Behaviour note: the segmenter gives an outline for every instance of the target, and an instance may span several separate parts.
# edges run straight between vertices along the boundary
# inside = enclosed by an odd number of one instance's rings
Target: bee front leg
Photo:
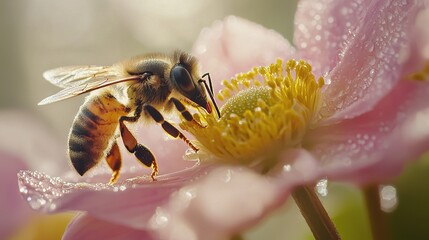
[[[204,126],[203,126],[196,120],[195,119],[192,115],[186,108],[181,101],[176,98],[172,97],[169,101],[169,104],[173,104],[175,107],[182,115],[187,121],[192,121],[196,124],[202,128],[204,128]]]
[[[118,145],[116,141],[115,141],[111,148],[106,157],[106,161],[109,166],[113,172],[112,175],[111,180],[110,178],[109,184],[114,184],[119,177],[119,173],[121,166],[121,157]]]
[[[157,163],[155,157],[149,149],[143,145],[138,143],[136,139],[129,130],[123,122],[126,121],[134,122],[138,120],[140,116],[141,110],[137,110],[135,116],[131,117],[124,116],[120,118],[119,122],[121,135],[123,142],[126,148],[129,152],[134,154],[138,160],[146,166],[152,168],[151,178],[155,181],[155,177],[158,173],[158,168]]]
[[[198,148],[193,145],[186,136],[170,123],[164,120],[164,119],[161,113],[156,109],[152,106],[146,103],[143,107],[145,112],[151,116],[156,122],[161,124],[162,128],[171,136],[175,138],[179,138],[183,140],[190,147],[195,151],[198,151]],[[189,115],[191,114],[188,111]]]
[[[193,121],[194,119],[192,115],[191,114],[181,102],[176,98],[173,97],[169,99],[169,104],[173,103],[176,108],[182,115],[187,121]]]

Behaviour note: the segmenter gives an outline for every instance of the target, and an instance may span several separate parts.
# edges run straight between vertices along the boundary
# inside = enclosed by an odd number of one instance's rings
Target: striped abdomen
[[[74,167],[81,176],[88,170],[96,165],[101,159],[105,158],[107,148],[110,148],[112,143],[112,139],[118,126],[118,121],[121,116],[127,115],[128,112],[125,106],[120,103],[110,94],[106,94],[102,95],[90,95],[85,102],[80,108],[78,113],[75,118],[69,135],[69,157]]]

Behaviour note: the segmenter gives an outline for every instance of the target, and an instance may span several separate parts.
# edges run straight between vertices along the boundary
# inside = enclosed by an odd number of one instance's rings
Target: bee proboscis
[[[80,108],[74,120],[69,134],[68,145],[68,152],[72,165],[81,176],[95,166],[104,158],[113,172],[110,181],[111,185],[118,179],[121,166],[121,157],[117,141],[118,129],[124,145],[129,152],[134,154],[137,159],[146,166],[152,168],[151,176],[153,180],[159,171],[155,157],[149,149],[138,142],[124,122],[136,122],[142,117],[151,119],[160,124],[169,135],[184,140],[194,151],[198,150],[181,132],[164,118],[161,112],[168,112],[175,108],[187,121],[194,121],[193,117],[182,102],[183,101],[197,107],[201,107],[210,113],[212,109],[206,94],[206,90],[219,116],[219,110],[214,101],[210,76],[206,74],[200,76],[197,70],[197,62],[194,57],[184,52],[177,51],[170,55],[156,53],[137,56],[110,66],[77,66],[61,67],[47,71],[43,74],[44,78],[53,84],[64,89],[57,93],[42,100],[39,105],[49,104],[85,93],[90,92],[84,103]],[[206,75],[209,79],[210,89],[204,79]]]

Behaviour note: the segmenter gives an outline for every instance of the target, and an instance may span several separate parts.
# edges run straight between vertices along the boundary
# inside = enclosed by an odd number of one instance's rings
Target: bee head
[[[206,94],[202,85],[195,81],[191,75],[190,71],[184,65],[179,63],[174,66],[171,70],[170,77],[173,84],[176,90],[184,96],[193,102],[197,104],[203,108],[209,113],[212,111],[211,106],[207,100]]]

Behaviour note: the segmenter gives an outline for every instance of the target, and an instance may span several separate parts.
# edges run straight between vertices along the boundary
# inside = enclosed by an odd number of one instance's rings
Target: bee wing
[[[113,78],[119,75],[115,68],[111,66],[102,66],[89,65],[85,66],[67,66],[49,70],[43,73],[43,77],[48,81],[53,84],[59,87],[64,88],[83,85],[89,82],[95,82],[109,78]]]
[[[117,78],[119,77],[112,78],[108,78],[104,77],[102,80],[94,81],[85,81],[80,85],[73,85],[64,89],[59,92],[44,99],[37,104],[39,105],[43,105],[63,100],[95,90],[115,84],[128,81],[133,81],[147,78],[151,74],[147,73],[144,73],[140,75],[134,75],[129,77]]]

